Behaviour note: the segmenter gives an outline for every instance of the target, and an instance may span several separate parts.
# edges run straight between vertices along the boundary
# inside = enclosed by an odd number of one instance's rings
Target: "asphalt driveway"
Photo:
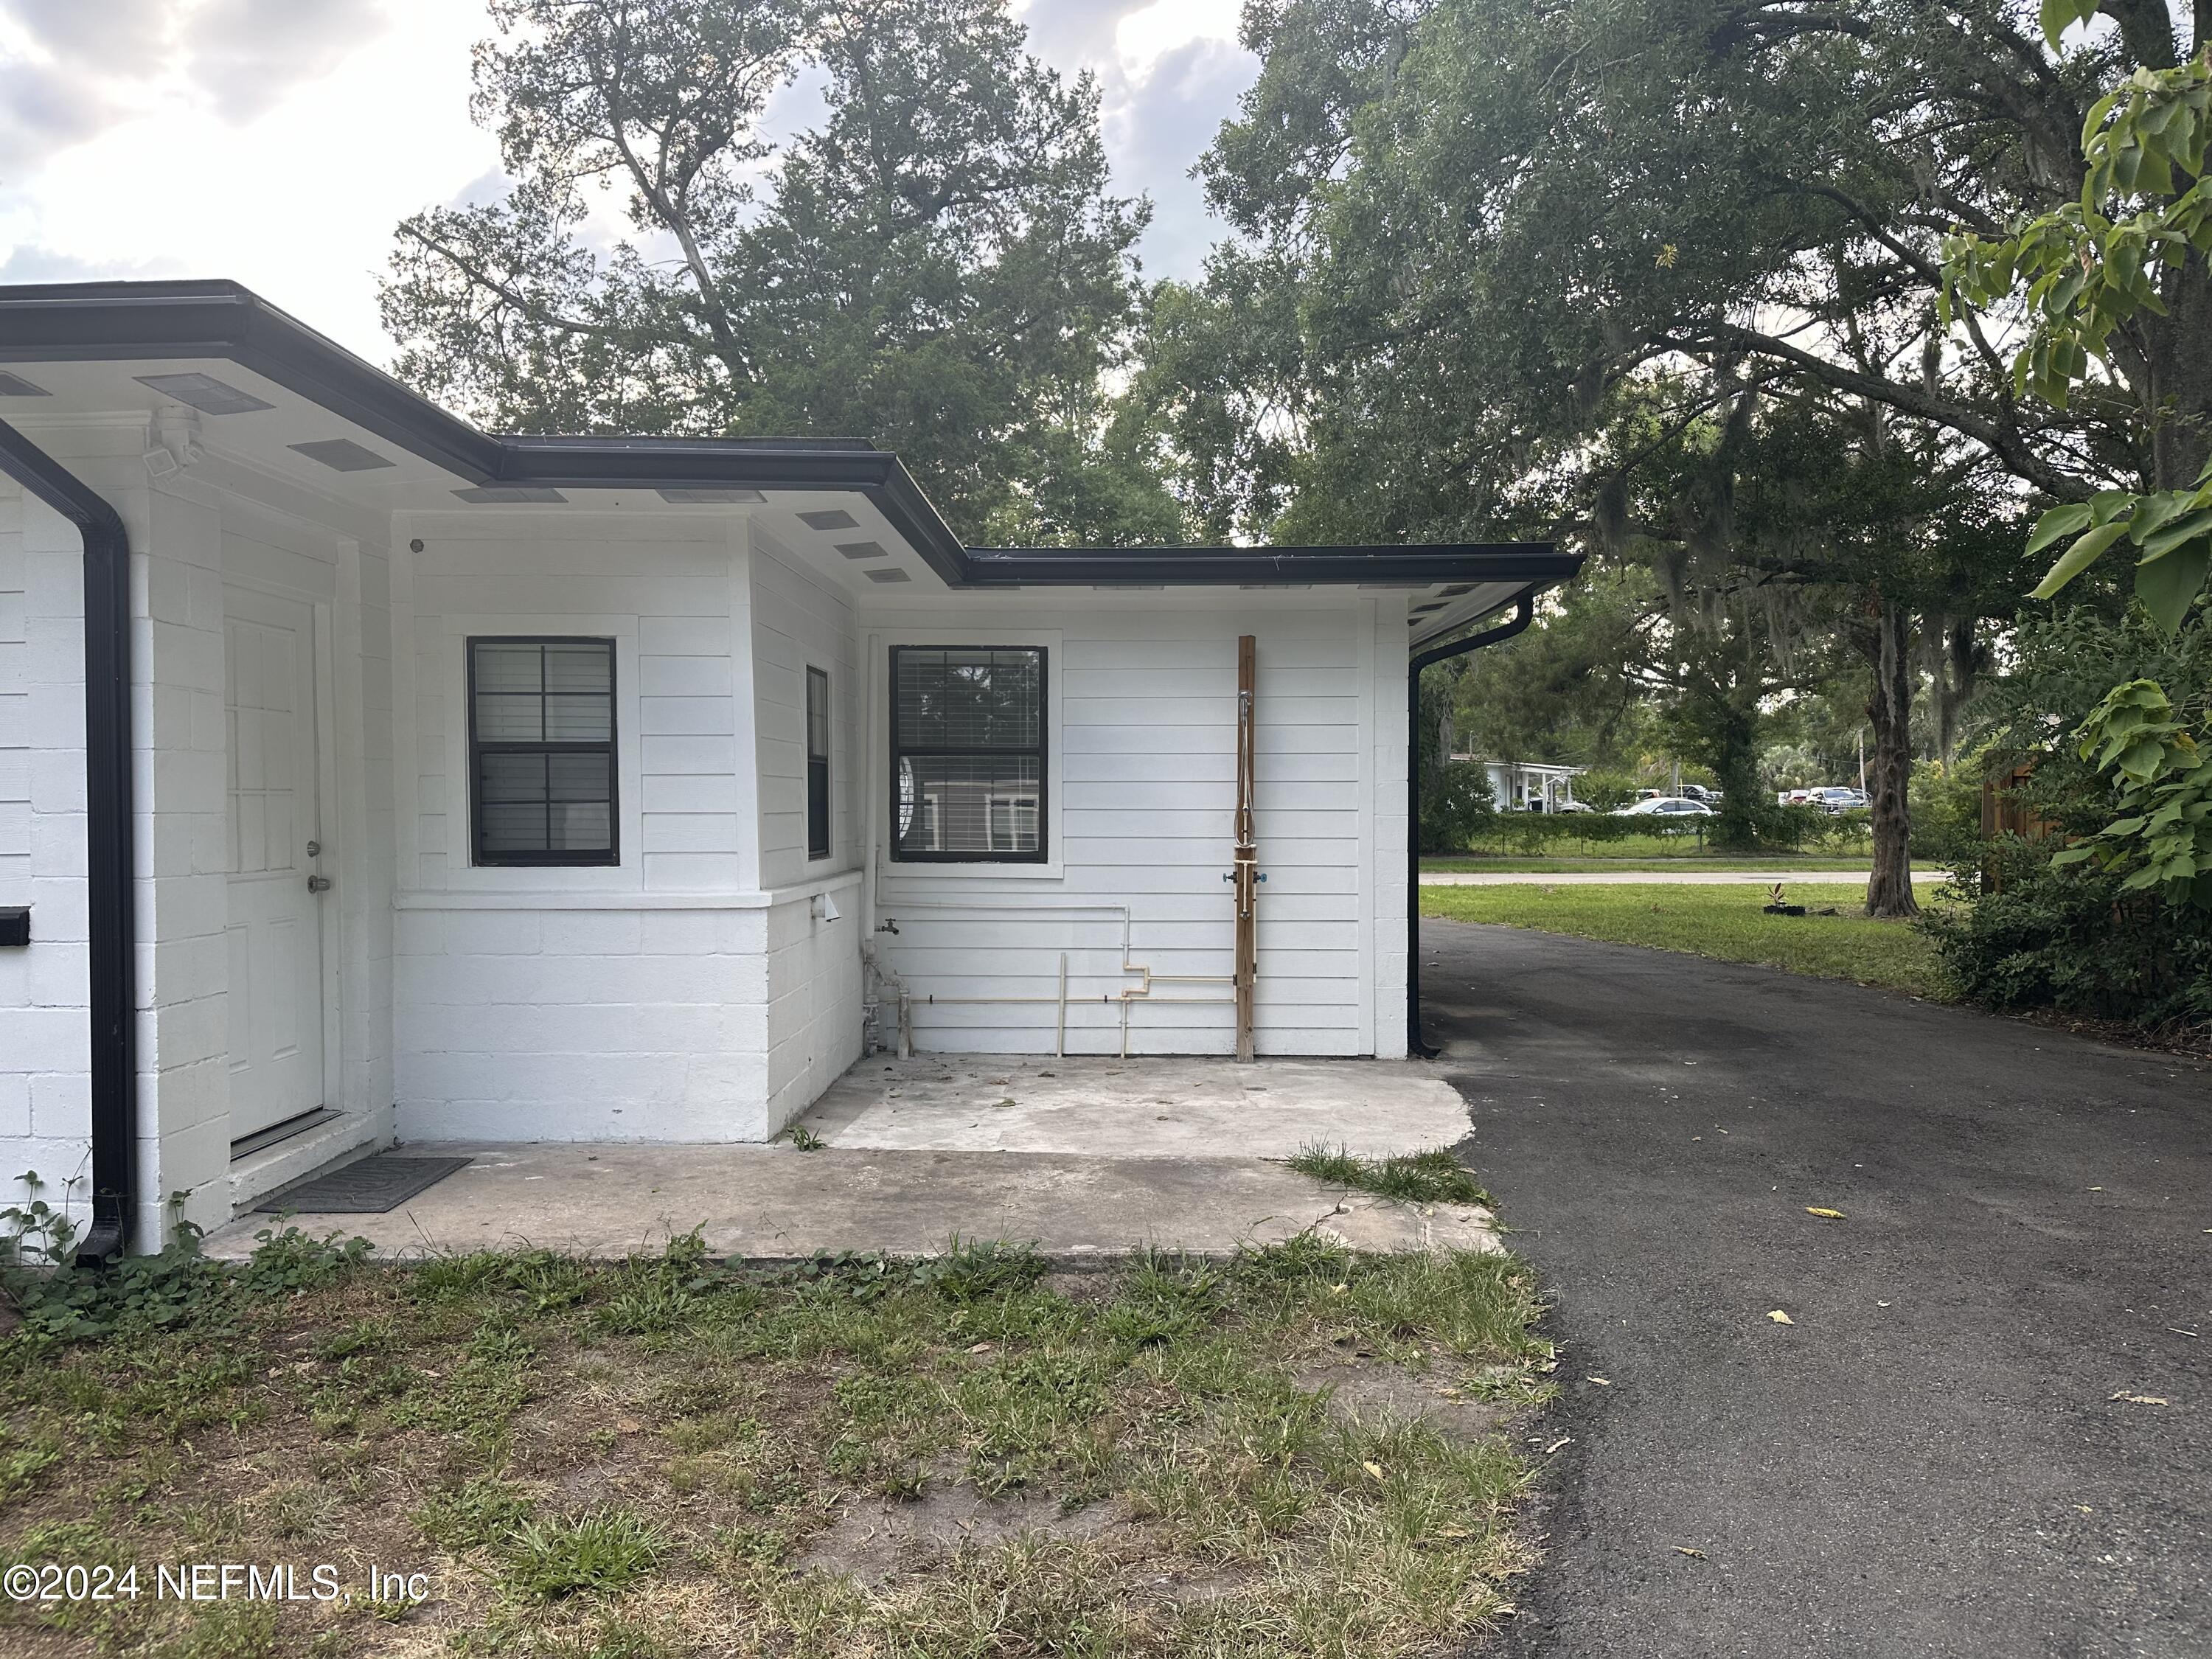
[[[1557,1300],[1565,1398],[1549,1422],[1543,1511],[1548,1559],[1525,1587],[1507,1651],[1552,1659],[1784,1659],[1788,1656],[2212,1655],[2212,1068],[1853,986],[1531,932],[1431,921],[1423,926],[1429,1027],[1473,1113],[1472,1158]]]

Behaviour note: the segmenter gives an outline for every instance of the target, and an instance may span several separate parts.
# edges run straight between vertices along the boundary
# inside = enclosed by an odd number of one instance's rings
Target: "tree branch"
[[[1947,428],[1978,442],[1999,458],[2015,476],[2062,500],[2077,499],[2088,493],[2088,482],[2055,467],[2026,442],[2021,434],[1960,405],[1907,385],[1848,368],[1780,338],[1748,327],[1723,324],[1711,328],[1711,342],[1659,339],[1661,346],[1694,354],[1703,346],[1723,345],[1788,363],[1835,389],[1860,396]]]
[[[403,222],[395,234],[415,242],[453,265],[471,283],[493,295],[540,325],[573,334],[610,339],[619,337],[620,331],[557,313],[492,273],[487,267],[455,248],[423,231],[415,221]]]

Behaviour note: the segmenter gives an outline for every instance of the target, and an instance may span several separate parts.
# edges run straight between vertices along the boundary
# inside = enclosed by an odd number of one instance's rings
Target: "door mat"
[[[386,1213],[472,1161],[467,1157],[415,1158],[387,1153],[372,1156],[270,1196],[256,1206],[257,1212]]]

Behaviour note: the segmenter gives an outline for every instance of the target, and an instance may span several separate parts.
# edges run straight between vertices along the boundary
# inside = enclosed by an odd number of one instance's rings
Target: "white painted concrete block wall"
[[[951,606],[865,609],[878,701],[887,699],[885,647],[915,636],[945,642],[963,628],[979,645],[1056,641],[1060,706],[1049,720],[1060,753],[1060,801],[1049,813],[1060,868],[1027,875],[1016,867],[900,866],[877,851],[875,910],[901,928],[878,948],[916,994],[976,997],[1053,997],[1061,951],[1070,957],[1069,1050],[1109,1052],[1120,1045],[1119,1010],[1105,1000],[1142,977],[1121,972],[1121,915],[1129,911],[1130,959],[1160,975],[1224,980],[1233,971],[1234,923],[1230,884],[1235,793],[1237,637],[1249,631],[1258,639],[1257,829],[1261,869],[1256,1039],[1262,1054],[1403,1053],[1404,611],[1402,597],[1325,590],[1312,596],[1250,592],[1084,596],[1083,605],[1053,607],[1032,596],[971,596]],[[1220,1054],[1234,1049],[1226,983],[1162,984],[1129,1015],[1132,1052]],[[1057,1009],[1030,1006],[922,1007],[915,1020],[923,1049],[1049,1053]],[[888,767],[881,715],[871,723],[874,764]]]
[[[229,1158],[223,582],[238,544],[224,524],[240,498],[197,473],[150,487],[139,458],[149,441],[143,419],[82,426],[46,440],[57,458],[118,508],[131,540],[134,764],[140,1205],[135,1224],[140,1248],[157,1248],[165,1237],[170,1194],[185,1193],[184,1214],[204,1225],[228,1219],[240,1170]],[[33,909],[33,947],[0,955],[0,1155],[57,1182],[88,1175],[82,546],[75,531],[46,508],[9,492],[0,502],[0,825],[12,793],[29,821],[27,848],[11,860],[0,852],[0,894],[20,889]],[[348,956],[341,969],[343,1081],[332,1103],[348,1109],[350,1129],[293,1145],[291,1156],[315,1161],[389,1131],[390,667],[380,556],[319,565],[311,597],[335,599],[337,728]],[[287,501],[295,517],[310,518],[328,502]],[[261,1170],[264,1187],[293,1173],[279,1163]]]
[[[1372,626],[1372,749],[1367,773],[1371,781],[1373,894],[1370,982],[1376,1056],[1401,1059],[1407,1054],[1407,986],[1408,839],[1407,797],[1410,729],[1407,716],[1407,598],[1402,593],[1380,595],[1374,603]]]
[[[12,1177],[30,1170],[49,1184],[48,1201],[61,1202],[66,1182],[88,1179],[88,1040],[86,975],[88,929],[84,850],[82,548],[73,527],[6,480],[0,480],[0,905],[31,907],[33,944],[25,949],[0,949],[0,1194],[10,1203],[25,1195]],[[80,1224],[89,1212],[81,1183],[72,1208]]]
[[[769,1047],[768,915],[757,881],[759,857],[747,618],[750,599],[746,555],[723,514],[656,523],[568,512],[483,511],[409,519],[394,538],[425,544],[400,562],[408,694],[403,700],[403,865],[413,879],[399,896],[394,968],[399,1134],[407,1139],[744,1139],[765,1138]],[[622,835],[618,868],[471,868],[460,657],[469,635],[504,633],[616,636]]]
[[[159,1243],[167,1195],[184,1192],[187,1215],[203,1226],[229,1218],[228,983],[223,540],[218,497],[195,482],[145,490],[143,521],[111,483],[86,475],[125,514],[133,533],[134,637],[134,740],[137,750],[136,856],[142,878],[137,994],[141,1006],[138,1107],[142,1146],[153,1136],[152,1156],[141,1156],[140,1243]]]
[[[766,1121],[772,1134],[800,1112],[859,1056],[861,1008],[858,886],[862,703],[865,686],[852,607],[843,593],[820,579],[757,525],[751,530],[750,632],[760,820],[761,886],[779,896],[768,918],[769,1009]],[[831,835],[829,857],[810,859],[806,830],[806,671],[811,666],[830,675]],[[842,916],[828,920],[817,896],[826,892]]]

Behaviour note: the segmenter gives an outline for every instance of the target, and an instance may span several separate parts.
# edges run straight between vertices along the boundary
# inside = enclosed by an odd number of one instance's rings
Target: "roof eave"
[[[0,289],[0,362],[222,359],[233,362],[474,485],[534,485],[586,489],[718,486],[772,491],[851,491],[864,495],[934,571],[954,588],[1136,585],[1200,586],[1525,582],[1531,592],[1572,577],[1583,561],[1543,543],[1291,548],[966,549],[895,454],[854,441],[772,441],[486,434],[237,283],[223,280],[27,284]]]

